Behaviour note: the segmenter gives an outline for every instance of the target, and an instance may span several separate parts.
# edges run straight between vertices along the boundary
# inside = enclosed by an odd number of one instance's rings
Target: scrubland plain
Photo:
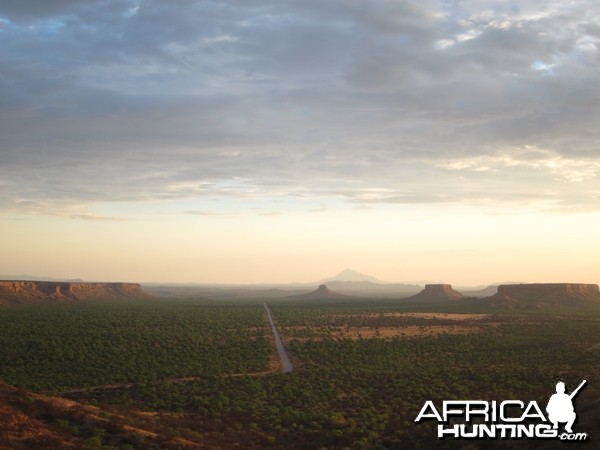
[[[413,423],[425,400],[475,399],[496,400],[510,399],[535,400],[544,405],[559,378],[572,387],[585,378],[591,381],[577,399],[580,430],[598,432],[597,417],[600,412],[600,389],[594,381],[600,378],[600,306],[507,309],[466,303],[417,304],[388,301],[331,301],[269,301],[295,370],[281,374],[262,301],[143,301],[26,306],[0,309],[0,378],[19,389],[3,386],[11,409],[29,417],[48,433],[30,433],[27,443],[41,443],[51,433],[55,447],[150,448],[406,448],[439,444],[429,425]],[[19,434],[2,433],[2,445],[14,444]]]

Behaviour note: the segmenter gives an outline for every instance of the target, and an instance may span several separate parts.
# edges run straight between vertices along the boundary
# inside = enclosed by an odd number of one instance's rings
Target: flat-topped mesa
[[[143,298],[148,296],[137,283],[112,283],[96,282],[92,283],[80,282],[29,281],[9,280],[0,282],[0,304],[15,304],[50,301],[65,301],[99,299]]]
[[[422,291],[415,295],[407,298],[407,300],[425,301],[429,302],[446,301],[463,299],[465,296],[452,288],[451,284],[427,284]]]
[[[567,304],[580,303],[594,301],[600,301],[600,290],[598,284],[566,283],[533,283],[531,284],[518,284],[502,285],[498,286],[498,293],[488,299],[493,303],[519,304]]]

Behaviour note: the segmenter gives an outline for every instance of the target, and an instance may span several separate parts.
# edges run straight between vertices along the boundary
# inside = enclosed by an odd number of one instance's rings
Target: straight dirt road
[[[276,349],[281,362],[281,366],[282,372],[287,373],[293,371],[293,367],[288,357],[282,341],[278,330],[274,322],[272,314],[269,308],[265,302],[264,307],[270,324],[275,341]]]

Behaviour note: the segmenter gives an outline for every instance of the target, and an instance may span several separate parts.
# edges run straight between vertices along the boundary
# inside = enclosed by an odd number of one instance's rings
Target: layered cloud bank
[[[15,220],[48,217],[119,222],[158,220],[209,222],[250,216],[264,218],[299,213],[305,223],[320,212],[379,211],[394,222],[424,211],[427,217],[442,221],[468,209],[472,215],[599,213],[600,191],[599,124],[600,5],[593,1],[480,1],[476,2],[296,0],[278,1],[63,1],[39,2],[3,1],[0,7],[0,217],[8,227]],[[338,260],[315,272],[353,263]],[[117,234],[129,233],[125,224]]]
[[[0,82],[1,99],[2,207],[17,211],[42,211],[92,219],[97,202],[199,199],[200,204],[189,212],[206,212],[203,198],[250,199],[270,212],[276,205],[262,200],[309,198],[309,203],[338,200],[364,206],[375,203],[426,204],[462,202],[519,204],[534,203],[540,208],[585,209],[598,207],[598,72],[600,35],[597,2],[479,2],[462,4],[431,2],[254,1],[172,2],[147,1],[65,2],[4,2],[0,7],[0,32],[4,43]],[[29,181],[26,189],[20,184],[25,176]]]

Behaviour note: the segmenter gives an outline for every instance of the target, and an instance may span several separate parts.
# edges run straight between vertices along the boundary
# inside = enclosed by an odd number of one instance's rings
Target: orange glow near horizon
[[[388,282],[444,282],[456,285],[478,285],[509,281],[538,282],[599,282],[595,264],[600,254],[600,245],[595,227],[597,216],[593,214],[556,215],[546,214],[474,215],[467,210],[448,208],[445,215],[439,215],[439,211],[415,213],[406,208],[329,211],[272,215],[244,215],[235,217],[179,216],[142,217],[120,221],[95,221],[50,217],[38,217],[9,222],[3,220],[6,253],[12,257],[3,259],[0,270],[3,275],[22,274],[109,281],[224,283],[272,283],[311,282],[330,276],[349,266]]]

